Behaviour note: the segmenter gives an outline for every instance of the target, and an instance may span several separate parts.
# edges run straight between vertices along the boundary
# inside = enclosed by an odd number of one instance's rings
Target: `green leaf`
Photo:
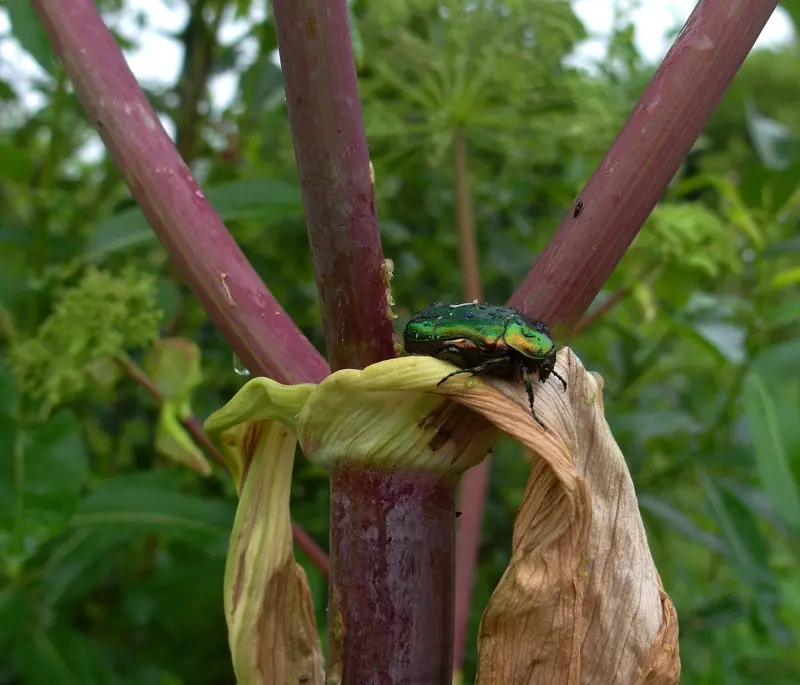
[[[794,236],[783,241],[779,241],[771,244],[763,251],[763,256],[768,257],[779,257],[800,252],[800,236]]]
[[[742,504],[756,515],[762,517],[787,537],[792,535],[791,529],[788,528],[784,520],[778,515],[771,501],[764,491],[735,480],[723,477],[717,477],[716,482],[719,487],[723,488],[732,495],[740,500]]]
[[[800,34],[800,0],[782,0],[780,5],[788,14],[794,24],[795,32]]]
[[[721,349],[716,340],[709,339],[705,332],[698,330],[697,324],[691,321],[686,321],[683,317],[673,316],[667,313],[663,313],[663,318],[666,323],[680,335],[682,339],[697,342],[699,347],[712,354],[717,360],[723,364],[729,363],[729,359]]]
[[[759,163],[754,162],[746,165],[741,169],[739,186],[743,202],[749,207],[756,208],[765,208],[775,213],[782,209],[786,210],[785,205],[795,193],[800,185],[800,165],[796,163],[782,170],[770,169]]]
[[[756,462],[761,481],[776,510],[790,526],[796,529],[800,526],[800,494],[792,464],[798,457],[797,417],[800,413],[797,398],[797,386],[785,380],[777,381],[753,371],[746,375],[743,384],[743,399],[755,452]]]
[[[7,645],[20,632],[20,626],[27,624],[34,614],[34,609],[27,595],[9,584],[0,589],[0,652],[8,653]]]
[[[10,369],[4,359],[0,356],[0,416],[12,414],[16,410],[18,399],[18,395],[13,380]]]
[[[709,506],[711,514],[719,526],[730,552],[730,556],[741,572],[749,582],[756,586],[770,584],[773,579],[768,563],[767,544],[751,512],[736,498],[723,489],[718,488],[715,480],[701,471],[699,478]]]
[[[0,462],[0,559],[5,559],[8,571],[13,577],[40,546],[62,531],[74,511],[87,471],[87,455],[78,424],[71,412],[62,410],[45,423],[25,428],[14,424],[11,420],[0,418],[0,452],[4,457]]]
[[[53,73],[55,64],[53,52],[49,41],[30,0],[7,0],[5,4],[7,10],[13,33],[22,46],[39,64],[48,73]]]
[[[751,605],[757,616],[776,641],[786,643],[788,638],[786,627],[780,617],[779,605],[780,601],[777,580],[770,566],[769,547],[751,508],[724,484],[701,473],[700,479],[713,515],[722,529],[733,553],[734,561],[738,566],[746,581],[747,592],[751,595]]]
[[[647,494],[639,494],[638,499],[639,505],[645,510],[650,512],[660,521],[670,526],[676,531],[684,536],[697,542],[720,554],[725,555],[728,549],[724,541],[718,536],[699,527],[685,514],[663,498]]]
[[[0,178],[14,183],[21,184],[28,183],[33,173],[34,167],[33,161],[28,151],[7,143],[0,143],[0,159],[4,160],[0,168]]]
[[[764,351],[755,358],[751,367],[760,374],[773,379],[783,379],[800,378],[800,339],[793,339],[773,346]]]
[[[105,685],[118,682],[110,668],[107,658],[100,650],[101,643],[91,640],[82,634],[64,627],[58,626],[46,631],[37,629],[27,640],[21,641],[12,652],[14,663],[21,676],[21,681],[29,685]]]
[[[102,528],[107,527],[124,527],[139,532],[159,532],[172,537],[176,537],[204,546],[217,546],[216,550],[224,554],[235,514],[235,505],[230,501],[204,498],[180,492],[166,484],[135,474],[115,477],[107,480],[94,492],[84,497],[70,523],[74,527]]]
[[[785,170],[796,160],[798,147],[796,138],[792,130],[780,123],[759,113],[751,101],[746,104],[746,122],[753,145],[762,162],[768,169],[779,170]]]
[[[131,530],[126,528],[100,530],[96,528],[69,529],[51,548],[50,553],[43,565],[43,581],[38,595],[40,610],[56,610],[60,602],[68,601],[70,597],[80,601],[81,597],[91,594],[94,589],[108,582],[114,582],[109,576],[113,573],[119,557],[113,552],[132,537]]]
[[[749,608],[746,602],[740,596],[725,595],[725,596],[702,602],[692,610],[682,612],[681,621],[681,628],[683,632],[685,626],[687,632],[708,631],[728,627],[741,621],[747,616]]]
[[[625,431],[633,433],[643,440],[656,437],[671,436],[678,434],[695,434],[701,431],[702,425],[690,415],[680,411],[655,411],[651,412],[638,412],[612,415],[608,418],[614,432]]]
[[[0,79],[0,101],[8,102],[14,100],[16,97],[16,93],[7,81]]]
[[[800,320],[800,298],[789,301],[775,307],[771,307],[765,314],[767,325],[772,329],[790,326],[796,326]]]
[[[743,327],[720,322],[699,322],[695,324],[696,332],[717,349],[724,358],[735,364],[741,364],[745,359],[746,355],[745,344],[747,332]]]
[[[358,25],[358,21],[352,10],[352,4],[348,2],[348,16],[355,63],[357,68],[361,68],[363,66],[364,58],[364,44]]]
[[[274,221],[302,214],[301,194],[298,187],[277,180],[258,178],[250,178],[212,186],[206,190],[206,195],[224,222],[247,219]],[[100,262],[112,254],[157,243],[157,238],[139,207],[133,207],[100,221],[94,226],[89,237],[84,260],[90,262]]]

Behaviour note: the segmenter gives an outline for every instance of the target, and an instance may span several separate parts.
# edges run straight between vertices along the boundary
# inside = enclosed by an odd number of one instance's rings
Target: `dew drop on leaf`
[[[234,352],[233,357],[233,367],[236,374],[243,376],[249,376],[251,372],[238,357]]]

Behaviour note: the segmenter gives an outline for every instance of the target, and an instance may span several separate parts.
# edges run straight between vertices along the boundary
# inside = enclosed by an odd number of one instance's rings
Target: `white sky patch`
[[[694,0],[574,0],[574,9],[587,28],[591,38],[578,47],[570,63],[589,67],[604,57],[608,39],[612,30],[615,8],[634,6],[630,13],[635,29],[635,45],[646,61],[656,63],[663,57],[672,42],[669,34],[681,26],[696,4]],[[125,8],[120,14],[106,18],[115,29],[138,43],[138,48],[124,52],[134,74],[143,85],[155,86],[175,83],[181,66],[182,48],[174,37],[184,27],[188,14],[186,5],[160,2],[151,2],[146,13],[141,12],[141,5],[134,0],[126,0]],[[31,88],[32,82],[45,77],[43,71],[11,35],[7,13],[0,8],[0,77],[12,84],[27,108],[37,108],[45,99]],[[770,19],[756,44],[760,47],[780,45],[793,41],[793,27],[787,15],[780,7]],[[251,22],[263,20],[266,12],[266,0],[258,0],[254,5],[253,16],[245,20],[228,17],[221,23],[220,38],[225,45],[242,40]],[[211,92],[216,110],[226,107],[235,95],[236,75],[228,74],[213,78]],[[146,24],[142,29],[137,20],[137,13],[146,17]],[[247,54],[251,60],[255,54]]]
[[[612,30],[615,7],[638,5],[629,14],[635,27],[635,46],[646,62],[658,63],[664,56],[672,43],[670,33],[681,27],[697,4],[696,0],[640,0],[636,2],[621,2],[617,0],[574,0],[573,7],[592,38],[580,47],[573,63],[591,63],[602,59],[605,54],[605,47]],[[756,43],[757,47],[775,46],[792,42],[794,35],[791,20],[782,8],[778,8],[771,17]]]

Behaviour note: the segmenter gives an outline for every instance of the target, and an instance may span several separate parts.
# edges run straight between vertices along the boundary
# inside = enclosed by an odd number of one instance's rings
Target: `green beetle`
[[[566,392],[567,382],[555,371],[556,347],[551,339],[548,326],[542,322],[531,319],[515,308],[482,304],[475,302],[447,305],[436,302],[415,313],[408,322],[403,334],[406,353],[435,357],[456,365],[460,369],[440,379],[439,384],[460,373],[486,374],[511,381],[521,376],[525,386],[533,418],[544,428],[534,409],[534,399],[531,376],[537,372],[540,382],[545,382],[551,374],[561,381]]]

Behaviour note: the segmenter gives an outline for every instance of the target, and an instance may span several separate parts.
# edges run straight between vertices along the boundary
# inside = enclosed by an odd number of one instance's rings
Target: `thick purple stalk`
[[[274,13],[289,116],[306,214],[307,229],[314,263],[330,366],[334,370],[345,368],[361,368],[394,356],[393,333],[386,297],[386,286],[382,273],[383,258],[369,167],[369,155],[365,136],[345,0],[274,0]]]
[[[509,303],[531,315],[556,325],[567,334],[588,308],[618,263],[657,203],[755,42],[777,4],[777,0],[700,0],[609,151],[577,198],[552,240],[538,258]]]
[[[454,507],[454,488],[425,473],[373,472],[363,465],[339,464],[331,476],[331,570],[329,582],[329,682],[422,683],[449,685],[452,670]],[[289,115],[302,190],[331,369],[360,368],[394,356],[393,333],[388,311],[379,233],[345,0],[274,0],[274,13]]]
[[[327,364],[276,301],[242,253],[185,165],[128,67],[121,52],[101,18],[92,0],[34,0],[33,4],[79,98],[116,163],[125,182],[175,264],[198,297],[207,313],[241,360],[252,371],[287,383],[316,382],[328,375]]]
[[[353,467],[335,469],[332,475],[330,572],[331,582],[329,614],[330,650],[327,667],[329,682],[353,683],[450,685],[452,680],[454,537],[454,488],[433,474],[420,471],[382,472]]]

